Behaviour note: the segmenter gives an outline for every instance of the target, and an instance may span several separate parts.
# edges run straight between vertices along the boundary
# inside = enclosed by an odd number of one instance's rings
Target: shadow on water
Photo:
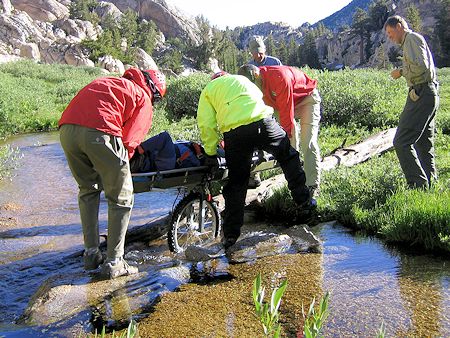
[[[288,278],[289,283],[281,310],[283,330],[287,337],[296,337],[302,325],[301,306],[330,290],[330,314],[323,332],[326,337],[374,337],[382,322],[386,325],[387,336],[409,337],[424,336],[450,336],[450,268],[448,259],[407,252],[387,246],[375,238],[361,236],[335,224],[321,224],[313,229],[324,242],[322,254],[295,254],[264,258],[250,263],[229,265],[225,257],[201,263],[188,263],[170,253],[164,239],[143,243],[132,243],[126,247],[126,259],[140,267],[140,274],[111,281],[102,281],[82,270],[82,235],[76,199],[77,188],[66,164],[56,133],[23,136],[9,140],[10,144],[19,147],[24,156],[12,179],[0,183],[0,337],[71,337],[101,329],[105,325],[109,331],[126,327],[131,319],[138,320],[141,336],[172,337],[177,334],[194,337],[200,335],[218,337],[253,336],[260,334],[260,327],[253,315],[250,291],[253,279],[261,271],[270,284],[280,278]],[[176,191],[154,192],[136,195],[130,227],[142,225],[169,212],[176,197]],[[102,199],[100,215],[100,231],[106,234],[107,218],[106,202]]]

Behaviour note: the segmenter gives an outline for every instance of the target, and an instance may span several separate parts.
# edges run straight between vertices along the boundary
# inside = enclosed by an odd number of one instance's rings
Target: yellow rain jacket
[[[217,150],[217,145],[220,139],[220,133],[224,133],[243,125],[247,125],[273,115],[273,108],[265,105],[263,99],[263,95],[260,89],[244,76],[228,74],[217,78],[208,83],[202,92],[199,101],[197,113],[197,121],[200,132],[201,139],[206,153],[211,156],[216,154]]]

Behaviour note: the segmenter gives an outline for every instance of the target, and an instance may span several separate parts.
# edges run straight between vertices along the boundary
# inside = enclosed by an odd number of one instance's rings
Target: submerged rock
[[[311,231],[308,226],[304,225],[296,225],[286,229],[286,233],[293,239],[293,246],[297,252],[309,252],[320,253],[322,252],[323,244],[321,240],[314,234]]]
[[[65,276],[58,275],[48,279],[41,287],[32,298],[25,312],[18,321],[19,324],[38,325],[55,325],[62,322],[68,321],[72,318],[78,316],[82,313],[92,313],[90,323],[84,323],[85,329],[90,330],[95,322],[106,323],[111,322],[120,323],[128,321],[134,316],[147,311],[159,298],[164,293],[173,291],[181,285],[190,282],[190,265],[179,265],[165,268],[155,271],[143,271],[136,275],[128,276],[110,280],[97,280],[95,276],[91,278],[79,273]]]
[[[292,239],[288,235],[284,234],[277,235],[277,234],[258,233],[245,238],[237,242],[228,249],[227,255],[231,263],[240,263],[249,261],[264,257],[285,253],[289,251],[292,243]]]
[[[221,245],[216,245],[211,247],[191,246],[187,247],[185,251],[185,258],[190,261],[197,262],[205,261],[217,258],[225,255],[225,251]]]

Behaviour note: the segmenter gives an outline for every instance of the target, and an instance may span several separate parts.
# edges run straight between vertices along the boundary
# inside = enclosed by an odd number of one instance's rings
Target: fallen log
[[[393,148],[393,139],[397,128],[391,128],[371,136],[365,140],[359,143],[346,147],[338,149],[328,156],[323,159],[321,163],[321,170],[330,170],[341,165],[349,167],[366,161],[374,156],[379,155]]]
[[[337,149],[323,159],[321,163],[321,169],[326,171],[341,166],[350,167],[368,160],[373,157],[384,153],[393,148],[393,139],[397,128],[390,128],[390,129],[383,131],[371,136],[365,140],[359,143],[350,146]],[[261,205],[268,198],[272,195],[274,190],[285,184],[284,174],[280,174],[269,179],[262,181],[260,186],[255,189],[248,190],[246,200],[246,205],[252,204]]]

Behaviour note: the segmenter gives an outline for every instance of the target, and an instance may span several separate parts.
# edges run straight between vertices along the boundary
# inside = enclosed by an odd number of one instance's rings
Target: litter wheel
[[[170,220],[170,227],[168,235],[168,243],[170,251],[178,253],[183,252],[188,246],[193,245],[201,246],[213,243],[216,239],[220,232],[220,216],[214,201],[201,200],[201,193],[189,193],[176,206]],[[203,222],[200,221],[203,214]],[[203,203],[203,209],[201,206]]]

